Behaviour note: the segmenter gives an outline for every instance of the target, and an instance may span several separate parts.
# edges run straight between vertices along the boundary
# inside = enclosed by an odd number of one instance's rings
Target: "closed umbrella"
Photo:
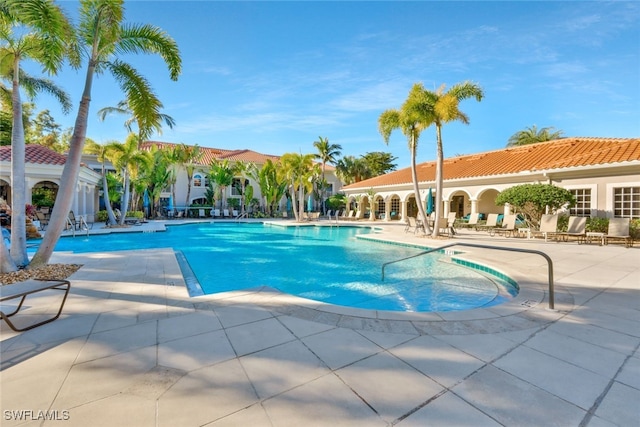
[[[430,186],[428,193],[426,203],[426,211],[427,215],[431,215],[434,211],[434,207],[432,189]]]
[[[313,209],[313,202],[312,197],[313,196],[309,195],[307,203],[307,211],[311,212]]]
[[[149,196],[148,191],[146,188],[143,195],[143,205],[146,217],[149,217],[150,200]]]
[[[173,216],[173,212],[174,208],[173,203],[173,198],[170,194],[167,208],[168,214],[169,216]]]

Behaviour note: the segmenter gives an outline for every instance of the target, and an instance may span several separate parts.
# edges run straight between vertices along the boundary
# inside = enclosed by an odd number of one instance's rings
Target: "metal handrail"
[[[545,258],[548,264],[549,309],[554,310],[554,290],[553,267],[553,263],[550,257],[546,253],[536,250],[494,246],[456,242],[436,248],[430,249],[414,255],[397,260],[387,262],[382,265],[382,281],[384,281],[385,275],[385,269],[387,265],[403,261],[438,251],[455,246],[462,246],[479,248],[484,249],[493,249],[514,252],[537,254]]]

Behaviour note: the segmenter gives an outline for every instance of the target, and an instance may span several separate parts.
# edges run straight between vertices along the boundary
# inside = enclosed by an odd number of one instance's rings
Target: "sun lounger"
[[[534,237],[542,235],[547,242],[550,237],[556,237],[556,241],[559,233],[557,228],[558,220],[558,214],[550,215],[552,214],[543,214],[541,218],[539,230],[532,230],[530,234]]]
[[[212,217],[217,218],[215,217],[219,217],[221,216],[220,211],[220,209],[213,209],[212,212]]]
[[[2,310],[0,310],[0,316],[12,330],[19,332],[26,331],[53,321],[57,319],[60,315],[64,306],[70,287],[70,282],[66,280],[52,280],[48,281],[34,280],[29,280],[9,285],[0,286],[0,303],[4,303],[11,300],[20,298],[20,302],[15,310],[7,314]],[[33,294],[51,289],[64,291],[64,295],[58,311],[55,316],[26,327],[19,328],[9,319],[20,311],[27,296]]]
[[[232,217],[230,215],[229,209],[223,209],[223,218],[228,218]]]
[[[475,226],[475,230],[478,231],[489,231],[497,227],[497,224],[498,214],[491,213],[490,215],[489,213],[487,220],[485,224],[478,224]]]
[[[566,232],[558,233],[558,237],[566,241],[571,237],[576,237],[579,244],[584,243],[586,238],[586,217],[582,217],[570,216],[568,222],[568,227]]]
[[[405,232],[408,232],[412,230],[415,235],[419,230],[423,230],[423,234],[425,232],[422,223],[415,218],[413,217],[408,217],[407,222],[405,229]]]
[[[469,214],[469,218],[467,222],[460,222],[460,221],[457,223],[458,227],[468,228],[473,227],[475,227],[478,223],[480,217],[480,213]]]
[[[451,237],[451,236],[455,235],[455,232],[450,218],[440,217],[442,218],[439,218],[437,226],[438,226],[439,234],[441,235],[445,234]],[[454,215],[454,222],[455,220],[455,213]]]
[[[610,240],[622,240],[627,248],[633,246],[633,240],[629,233],[630,225],[630,218],[610,218],[609,221],[608,230],[606,236],[604,234],[605,244],[608,244]]]
[[[516,226],[517,215],[505,215],[503,220],[502,227],[498,227],[492,228],[489,231],[490,236],[495,236],[496,234],[501,235],[505,237],[515,236],[516,231],[515,224]]]

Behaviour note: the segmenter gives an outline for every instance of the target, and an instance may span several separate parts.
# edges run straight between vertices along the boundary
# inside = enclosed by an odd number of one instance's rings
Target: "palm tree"
[[[235,169],[231,166],[229,164],[228,160],[214,162],[211,166],[209,174],[209,179],[217,184],[220,194],[220,210],[226,205],[226,188],[232,184],[235,173]]]
[[[408,144],[411,156],[411,170],[414,192],[420,215],[428,231],[429,227],[424,205],[422,205],[418,182],[416,167],[416,157],[419,137],[422,131],[428,127],[433,123],[433,115],[431,110],[424,108],[422,97],[424,90],[421,84],[414,84],[407,99],[399,110],[392,109],[384,111],[380,116],[378,120],[378,129],[387,145],[391,134],[395,129],[400,129],[403,134],[407,137]]]
[[[536,124],[523,130],[517,132],[510,137],[507,144],[507,147],[521,146],[530,144],[558,139],[562,137],[564,131],[558,130],[556,132],[554,127],[545,127],[538,130]]]
[[[12,261],[7,260],[3,263],[3,270],[14,271],[19,267],[27,266],[29,261],[26,250],[26,214],[24,210],[26,202],[25,157],[25,138],[20,90],[21,84],[20,77],[25,75],[21,72],[21,60],[32,60],[42,65],[48,73],[56,74],[64,59],[67,49],[66,40],[72,39],[72,27],[59,6],[45,0],[5,0],[0,7],[0,38],[3,42],[0,52],[0,70],[3,76],[11,75],[12,79],[12,136],[12,194],[13,216],[11,235],[11,250],[7,251],[3,240],[1,244],[3,259],[8,251]]]
[[[110,202],[109,195],[109,188],[105,166],[105,162],[107,159],[109,149],[107,145],[98,144],[91,140],[91,143],[87,143],[84,151],[89,154],[93,154],[97,155],[97,160],[102,164],[102,177],[103,199],[108,218],[107,225],[115,225],[117,221]]]
[[[108,158],[120,173],[123,180],[123,191],[121,201],[121,216],[119,222],[121,226],[125,223],[126,215],[128,208],[130,196],[130,184],[132,175],[135,177],[139,168],[145,166],[149,168],[153,161],[151,154],[147,151],[142,151],[138,149],[139,143],[138,138],[135,134],[130,133],[124,144],[115,142],[107,145]]]
[[[199,161],[203,154],[198,145],[193,146],[189,146],[183,143],[175,147],[172,153],[174,164],[178,167],[184,167],[187,175],[187,193],[185,203],[184,215],[187,216],[190,199],[191,186],[197,162]]]
[[[313,160],[313,154],[308,154],[286,153],[281,157],[281,161],[283,168],[283,172],[290,184],[290,191],[292,199],[292,205],[294,208],[294,215],[297,221],[301,221],[304,214],[304,204],[305,190],[311,190],[311,179],[314,173]],[[295,195],[296,189],[298,192],[298,211],[295,210],[296,199]]]
[[[318,152],[314,154],[314,158],[319,160],[322,164],[322,175],[320,196],[322,203],[323,214],[325,209],[324,198],[326,183],[325,172],[327,163],[335,165],[337,158],[341,153],[342,147],[338,144],[330,144],[328,138],[324,138],[320,136],[318,141],[312,143]]]
[[[257,182],[262,196],[267,214],[271,215],[275,207],[285,194],[288,183],[280,173],[283,169],[280,163],[274,163],[271,159],[267,159],[260,169],[254,164],[249,173],[252,178]]]
[[[79,173],[82,151],[86,136],[93,78],[107,70],[111,73],[124,92],[136,117],[146,117],[144,110],[150,108],[148,97],[142,95],[149,91],[148,83],[133,67],[116,57],[117,54],[155,53],[161,56],[167,65],[171,80],[177,80],[181,70],[181,60],[178,46],[172,38],[159,28],[149,25],[123,25],[124,2],[120,0],[81,0],[80,21],[78,28],[79,43],[86,47],[88,62],[84,87],[70,145],[69,153],[61,178],[61,183],[46,234],[31,262],[30,266],[39,266],[47,263],[64,226],[68,212],[72,204],[77,178]]]
[[[145,117],[138,117],[133,113],[133,109],[129,105],[130,101],[124,100],[119,102],[116,107],[106,107],[99,110],[98,115],[101,121],[105,120],[107,115],[112,114],[123,114],[131,116],[125,121],[124,125],[128,132],[133,132],[133,123],[136,123],[138,128],[138,135],[140,144],[150,137],[154,132],[161,136],[162,132],[162,125],[163,121],[171,130],[175,125],[175,120],[170,116],[165,114],[159,113],[159,109],[163,106],[154,93],[144,94],[150,97],[149,104],[154,107],[143,110]]]
[[[240,175],[241,179],[241,191],[240,189],[241,197],[241,210],[240,214],[244,216],[245,210],[245,204],[250,202],[250,197],[247,202],[245,195],[246,186],[245,184],[247,177],[255,167],[255,163],[251,162],[240,162],[235,163],[235,172]]]
[[[474,98],[480,102],[484,96],[482,88],[476,83],[466,81],[453,85],[446,93],[444,90],[445,86],[441,85],[439,89],[435,91],[431,91],[425,90],[420,84],[418,90],[423,94],[418,94],[417,101],[420,110],[427,115],[431,115],[432,120],[436,127],[436,142],[437,146],[435,212],[437,218],[441,218],[442,202],[443,178],[443,148],[441,132],[443,124],[454,121],[459,121],[465,124],[469,123],[469,117],[458,109],[460,101],[470,98]],[[431,237],[437,237],[439,234],[439,228],[435,226]]]
[[[350,156],[345,156],[336,162],[336,173],[343,183],[347,185],[358,182],[371,177],[371,174],[366,159],[362,157],[357,158],[349,155]]]

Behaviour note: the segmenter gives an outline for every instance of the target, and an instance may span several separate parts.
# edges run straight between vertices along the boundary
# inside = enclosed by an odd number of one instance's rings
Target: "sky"
[[[171,81],[164,62],[156,56],[141,55],[124,58],[148,78],[165,107],[163,112],[175,118],[176,126],[150,139],[225,149],[249,149],[278,156],[288,152],[315,153],[313,142],[322,137],[342,146],[342,155],[360,156],[373,151],[391,152],[399,168],[408,167],[410,158],[406,137],[397,130],[386,146],[376,124],[382,111],[400,108],[414,82],[433,90],[469,80],[479,84],[485,93],[483,101],[463,100],[459,107],[470,119],[469,125],[456,122],[444,125],[442,134],[445,157],[502,149],[512,134],[534,125],[563,131],[564,136],[599,137],[640,137],[640,2],[518,2],[514,1],[312,2],[125,1],[125,22],[157,25],[175,39],[181,51],[183,71],[177,82]],[[112,115],[100,122],[96,111],[125,99],[114,80],[106,73],[94,80],[87,136],[101,143],[125,140],[124,116]],[[86,63],[81,70],[65,69],[52,79],[70,94],[75,108],[65,117],[56,102],[44,94],[36,98],[36,112],[46,108],[63,128],[73,126],[84,81]],[[418,148],[417,162],[435,160],[435,127],[422,132]],[[74,21],[77,16],[77,2],[59,2]]]

